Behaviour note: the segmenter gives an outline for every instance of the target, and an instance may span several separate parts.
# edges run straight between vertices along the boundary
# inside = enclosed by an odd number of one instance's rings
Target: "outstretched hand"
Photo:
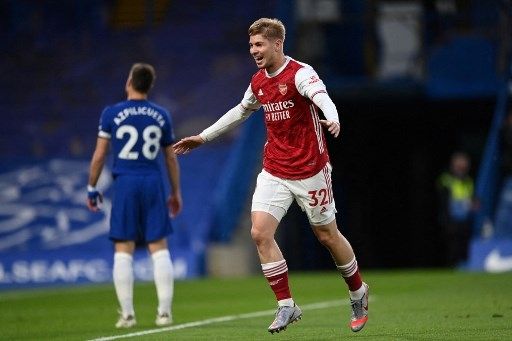
[[[328,129],[329,132],[336,138],[339,136],[341,128],[339,123],[334,121],[324,120],[320,120],[321,125]]]
[[[198,147],[204,143],[205,141],[198,135],[194,135],[196,136],[192,136],[184,138],[179,141],[173,145],[173,149],[176,154],[185,154],[189,152],[193,149]]]

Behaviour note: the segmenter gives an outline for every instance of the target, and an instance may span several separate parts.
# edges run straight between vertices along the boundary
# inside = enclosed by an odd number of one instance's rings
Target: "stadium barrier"
[[[239,137],[233,147],[229,157],[222,171],[223,175],[214,194],[213,201],[213,212],[211,231],[211,241],[226,242],[230,241],[246,205],[248,196],[252,193],[253,187],[255,168],[260,167],[262,151],[265,137],[265,129],[259,113],[255,113],[246,121]]]
[[[113,258],[113,245],[108,239],[111,188],[112,180],[107,167],[101,176],[97,186],[106,194],[100,213],[90,213],[85,204],[89,161],[80,160],[49,159],[36,162],[29,160],[0,170],[0,289],[6,289],[92,282],[111,282]],[[210,221],[212,206],[209,200],[205,200],[204,193],[212,193],[216,187],[221,169],[228,154],[230,145],[206,146],[181,159],[184,208],[181,214],[172,221],[175,232],[170,237],[169,246],[175,269],[176,278],[190,278],[202,276],[205,272],[204,259],[210,234]],[[152,260],[145,249],[139,249],[134,256],[135,275],[138,280],[152,280]],[[208,164],[208,172],[204,171],[200,164]]]

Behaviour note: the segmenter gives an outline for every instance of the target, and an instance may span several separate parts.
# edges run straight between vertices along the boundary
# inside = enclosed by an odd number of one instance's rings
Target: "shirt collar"
[[[281,73],[288,64],[291,58],[287,56],[285,56],[285,62],[279,69],[272,73],[268,73],[266,69],[265,71],[266,75],[269,79],[270,78],[274,77]]]

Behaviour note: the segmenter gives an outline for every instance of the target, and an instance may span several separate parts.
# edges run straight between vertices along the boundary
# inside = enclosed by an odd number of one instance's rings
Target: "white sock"
[[[158,302],[158,314],[169,314],[171,317],[171,305],[173,297],[173,266],[171,260],[169,251],[166,249],[157,251],[152,254],[154,273],[154,279],[157,292]]]
[[[353,300],[360,300],[363,296],[365,292],[365,288],[364,283],[358,290],[354,291],[349,291],[350,298]]]
[[[278,305],[279,307],[286,306],[291,307],[295,306],[295,304],[293,298],[290,298],[286,299],[280,300],[278,301]]]
[[[113,274],[113,278],[115,289],[120,306],[122,314],[125,318],[130,315],[134,316],[133,297],[133,285],[134,281],[133,268],[133,257],[129,253],[117,252],[114,255]]]

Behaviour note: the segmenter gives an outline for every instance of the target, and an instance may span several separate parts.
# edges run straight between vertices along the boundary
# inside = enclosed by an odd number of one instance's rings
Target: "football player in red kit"
[[[278,307],[275,318],[268,330],[272,333],[286,329],[287,325],[301,318],[302,312],[292,297],[288,282],[288,268],[282,253],[274,238],[279,223],[295,199],[306,215],[318,240],[330,251],[338,269],[348,286],[352,310],[350,325],[352,331],[357,332],[363,328],[368,318],[368,285],[362,280],[354,253],[350,244],[338,230],[335,218],[336,209],[331,186],[331,166],[322,127],[335,137],[341,132],[337,109],[327,92],[324,84],[312,67],[286,56],[283,50],[285,28],[281,21],[262,17],[249,27],[249,42],[250,52],[259,70],[254,74],[241,103],[229,110],[213,124],[198,135],[184,138],[174,145],[176,154],[183,154],[217,137],[245,120],[255,111],[263,106],[267,135],[267,140],[264,147],[263,168],[257,179],[256,189],[253,196],[251,214],[252,221],[251,236],[256,245],[263,273],[276,296]],[[322,111],[326,119],[319,119],[318,108]]]

